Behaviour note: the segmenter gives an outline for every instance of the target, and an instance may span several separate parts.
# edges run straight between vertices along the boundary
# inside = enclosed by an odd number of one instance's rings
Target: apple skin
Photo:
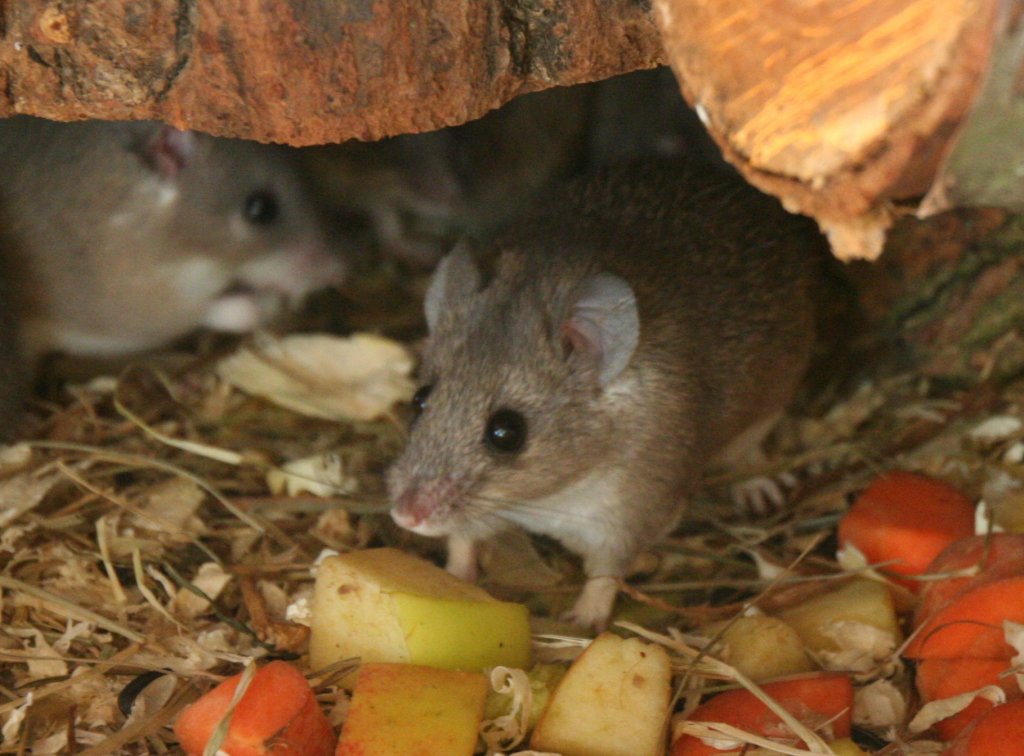
[[[364,662],[397,662],[474,672],[498,665],[520,668],[530,667],[531,641],[528,610],[524,605],[499,601],[477,586],[466,583],[429,562],[396,549],[386,548],[358,551],[325,559],[318,567],[312,607],[310,665],[316,670],[343,659],[358,657]],[[347,687],[355,683],[353,674],[341,682]]]

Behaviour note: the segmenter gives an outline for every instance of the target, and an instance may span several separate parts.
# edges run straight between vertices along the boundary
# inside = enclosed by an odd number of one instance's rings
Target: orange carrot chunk
[[[1011,667],[1009,659],[990,659],[964,658],[960,659],[926,659],[919,661],[916,667],[915,682],[922,699],[925,703],[954,696],[981,688],[988,685],[999,685],[1010,699],[1020,698],[1022,694],[1012,675],[1004,675]],[[951,739],[994,706],[986,698],[975,698],[963,711],[935,724],[934,728],[945,741]]]
[[[827,739],[845,738],[850,734],[853,699],[853,687],[848,675],[837,673],[818,673],[762,684],[761,688],[764,692],[811,729],[827,725]],[[718,694],[697,708],[688,719],[693,721],[726,723],[750,733],[770,738],[793,741],[796,737],[778,716],[748,690],[741,689]],[[674,740],[671,756],[716,756],[720,754],[740,752],[742,745],[730,751],[717,749],[700,738],[685,734]],[[729,740],[728,736],[722,735],[721,740]]]
[[[1016,700],[995,707],[973,722],[971,726],[962,731],[943,753],[942,756],[1024,756],[1024,700]]]
[[[1014,649],[1005,642],[1003,620],[1024,624],[1024,576],[1004,579],[981,585],[958,596],[925,620],[903,654],[907,657],[916,659],[935,658],[957,659],[964,658],[1003,659],[1014,655]]]
[[[334,751],[335,735],[303,674],[293,666],[283,661],[272,661],[257,671],[234,710],[227,735],[219,749],[230,756],[328,756]],[[188,756],[199,756],[227,711],[241,678],[240,674],[224,681],[183,711],[173,727],[182,748]]]
[[[884,567],[885,571],[903,576],[914,576],[922,574],[939,553],[955,540],[974,534],[974,506],[970,499],[948,484],[923,475],[902,471],[894,471],[878,478],[860,495],[840,522],[838,532],[839,546],[854,545],[871,563],[892,562]],[[921,590],[918,581],[898,581],[914,592]]]
[[[981,585],[1006,578],[1024,575],[1024,534],[1010,533],[997,533],[987,536],[974,536],[956,541],[944,550],[927,569],[928,575],[939,575],[961,571],[970,568],[976,568],[978,573],[972,576],[952,577],[942,580],[925,582],[920,594],[920,602],[915,614],[915,625],[926,619],[955,598]]]

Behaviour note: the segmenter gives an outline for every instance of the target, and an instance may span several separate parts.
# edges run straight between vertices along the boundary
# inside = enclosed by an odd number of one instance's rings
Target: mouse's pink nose
[[[401,527],[412,530],[422,522],[429,513],[427,508],[419,499],[415,490],[408,490],[400,496],[391,509],[392,519]]]
[[[391,515],[394,521],[403,528],[425,535],[435,535],[443,531],[443,524],[451,510],[452,505],[459,495],[458,485],[450,478],[442,478],[418,484],[412,484],[403,493],[398,496],[391,510]]]

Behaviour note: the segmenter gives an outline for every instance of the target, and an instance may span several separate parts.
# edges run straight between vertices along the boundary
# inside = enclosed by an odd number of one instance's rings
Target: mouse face
[[[292,300],[319,286],[335,281],[341,271],[340,260],[327,252],[319,218],[290,158],[283,148],[241,141],[202,138],[177,174],[160,176],[164,182],[175,182],[178,202],[159,232],[168,238],[168,257],[179,258],[177,250],[213,261],[233,271],[235,285],[261,291],[276,292]]]
[[[457,251],[444,260],[433,280],[426,307],[431,333],[420,372],[422,384],[414,400],[415,418],[406,450],[389,473],[389,488],[394,506],[392,513],[398,524],[425,535],[468,534],[479,538],[500,530],[510,521],[528,525],[532,516],[543,517],[543,510],[532,506],[588,475],[616,442],[612,384],[628,363],[638,336],[636,309],[629,287],[619,278],[585,273],[550,286],[551,281],[530,281],[526,267],[513,256],[505,257],[494,280],[484,289],[467,253]]]
[[[309,291],[336,281],[344,271],[340,258],[329,251],[321,225],[289,156],[282,148],[221,139],[151,123],[100,123],[59,124],[21,117],[0,125],[0,154],[12,171],[0,194],[18,259],[13,275],[22,291],[28,351],[36,353],[55,348],[83,354],[115,354],[157,346],[200,326],[235,332],[253,329]]]

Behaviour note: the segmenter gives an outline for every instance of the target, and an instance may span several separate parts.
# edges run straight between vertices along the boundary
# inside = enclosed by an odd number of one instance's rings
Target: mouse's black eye
[[[266,190],[258,190],[249,194],[244,201],[244,215],[249,222],[260,225],[266,225],[272,223],[279,217],[280,207],[277,197],[273,192]]]
[[[411,401],[412,406],[417,416],[423,412],[427,405],[428,398],[432,389],[432,385],[428,384],[425,384],[418,389],[414,394]]]
[[[484,439],[486,444],[494,451],[502,453],[514,453],[520,451],[525,444],[527,433],[527,426],[525,418],[519,413],[513,410],[501,409],[492,414],[488,421]]]

